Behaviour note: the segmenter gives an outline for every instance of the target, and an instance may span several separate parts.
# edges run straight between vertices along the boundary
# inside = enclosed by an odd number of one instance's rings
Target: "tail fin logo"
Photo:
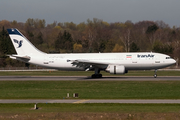
[[[18,46],[17,48],[20,48],[22,45],[23,41],[21,40],[19,41],[15,39],[13,39],[16,44],[17,42]]]

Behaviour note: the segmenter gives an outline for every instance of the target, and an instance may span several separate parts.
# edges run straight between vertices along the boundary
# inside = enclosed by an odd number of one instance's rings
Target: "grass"
[[[156,120],[163,119],[167,120],[174,119],[179,119],[180,117],[179,112],[180,108],[180,104],[38,104],[38,110],[33,110],[33,108],[34,104],[0,104],[0,119],[2,120],[15,119],[19,120],[20,119],[40,119],[47,120],[51,119],[72,120],[76,119],[83,120],[107,120],[111,119],[116,120],[122,119],[121,120]]]
[[[37,105],[40,111],[35,111],[33,110],[34,104],[0,104],[0,113],[3,113],[16,112],[17,109],[19,109],[18,112],[40,112],[113,112],[111,113],[118,112],[160,112],[158,113],[167,112],[179,112],[180,110],[180,104],[127,104],[109,103],[90,103],[76,104],[62,103],[64,104],[58,103],[49,104],[41,103],[37,104]]]
[[[0,99],[61,99],[66,98],[67,93],[70,93],[71,98],[73,93],[78,93],[79,95],[79,99],[180,99],[180,81],[92,81],[40,81],[0,81],[0,86],[1,84],[0,91]]]
[[[5,71],[7,72],[0,72],[0,76],[90,76],[95,73],[92,71],[86,71],[88,72],[82,71],[19,71],[9,72]],[[154,71],[129,71],[127,74],[123,75],[115,75],[107,73],[108,72],[101,71],[101,74],[103,74],[103,76],[152,76],[154,75]],[[158,76],[180,76],[180,71],[159,71],[157,72]]]

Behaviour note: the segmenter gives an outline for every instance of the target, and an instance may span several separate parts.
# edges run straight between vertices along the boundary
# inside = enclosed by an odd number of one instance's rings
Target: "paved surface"
[[[170,77],[160,76],[156,78],[149,76],[123,76],[119,77],[115,76],[105,76],[102,78],[93,78],[85,76],[0,76],[0,81],[47,81],[51,80],[56,81],[77,80],[94,81],[108,81],[112,80],[119,81],[157,81],[162,80],[169,81],[167,80],[176,81],[180,81],[180,76],[174,76]]]
[[[139,100],[127,99],[129,100],[124,99],[119,100],[115,99],[117,100],[105,99],[107,100],[101,99],[102,100],[96,99],[98,100],[92,99],[74,99],[68,100],[70,99],[56,100],[41,99],[43,100],[36,99],[28,100],[27,99],[23,100],[22,99],[20,100],[14,100],[10,99],[2,100],[1,98],[0,103],[130,103],[139,104],[137,103],[142,104],[176,104],[174,103],[180,104],[180,99],[176,100],[169,100],[163,99],[151,100],[147,99],[149,100]]]

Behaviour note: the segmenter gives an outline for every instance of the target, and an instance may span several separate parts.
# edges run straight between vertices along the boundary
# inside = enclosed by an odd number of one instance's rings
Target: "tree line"
[[[162,53],[167,54],[176,59],[180,58],[180,28],[176,27],[171,27],[167,24],[162,21],[140,21],[136,23],[133,23],[129,20],[123,23],[123,22],[108,23],[100,19],[95,18],[92,20],[88,19],[86,22],[82,22],[78,24],[71,22],[65,22],[63,23],[55,21],[50,24],[46,24],[46,21],[43,19],[33,19],[29,18],[25,23],[15,21],[10,21],[4,20],[0,21],[0,67],[13,66],[25,66],[20,62],[12,60],[7,57],[8,54],[16,54],[6,30],[8,28],[16,28],[20,30],[36,47],[42,51],[49,53],[79,53],[114,52],[158,52]]]

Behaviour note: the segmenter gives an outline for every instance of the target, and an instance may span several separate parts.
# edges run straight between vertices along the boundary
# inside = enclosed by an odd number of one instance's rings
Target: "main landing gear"
[[[157,78],[157,68],[154,73],[154,78]]]
[[[102,78],[102,74],[100,74],[100,70],[97,68],[95,68],[95,74],[94,74],[90,77],[95,78]]]
[[[94,74],[90,77],[95,78],[102,78],[102,74]]]

